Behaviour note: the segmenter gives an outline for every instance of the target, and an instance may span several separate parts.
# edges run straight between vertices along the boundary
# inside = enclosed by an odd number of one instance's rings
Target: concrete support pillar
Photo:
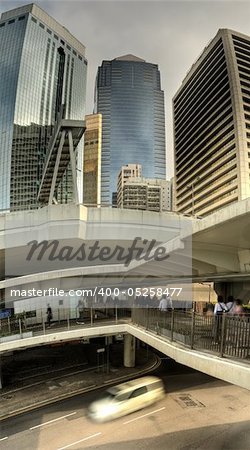
[[[106,336],[105,339],[106,356],[106,372],[109,373],[110,371],[110,360],[109,362],[110,356],[110,344],[112,344],[112,336]]]
[[[135,365],[135,337],[129,334],[125,334],[124,337],[124,366],[127,367],[134,367]]]

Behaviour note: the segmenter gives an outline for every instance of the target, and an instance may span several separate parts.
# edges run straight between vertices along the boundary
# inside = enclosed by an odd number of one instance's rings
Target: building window
[[[12,19],[8,21],[8,24],[11,24],[15,22],[15,19]]]
[[[0,28],[5,26],[5,22],[0,24]]]
[[[78,58],[82,61],[82,57],[79,55],[78,54]]]
[[[24,20],[25,18],[25,16],[20,16],[18,19],[18,21]]]
[[[60,41],[62,45],[65,45],[65,42],[61,39]]]
[[[43,30],[45,28],[43,24],[41,23],[39,23],[39,25]]]
[[[54,33],[54,37],[57,41],[58,40],[58,36],[55,34]]]
[[[37,23],[37,20],[33,17],[30,19],[35,23]]]
[[[47,32],[50,34],[52,34],[51,30],[47,28]]]

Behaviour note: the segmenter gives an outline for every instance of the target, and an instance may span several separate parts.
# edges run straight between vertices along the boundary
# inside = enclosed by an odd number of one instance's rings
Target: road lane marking
[[[7,437],[1,438],[0,437],[0,441],[2,441],[8,439],[8,435]]]
[[[95,434],[94,434],[80,440],[74,442],[63,447],[58,448],[57,450],[63,450],[75,445],[84,441],[88,440],[97,436],[103,433],[99,432]]]
[[[30,430],[34,430],[35,429],[43,426],[57,421],[71,416],[76,414],[78,412],[72,412],[72,413],[56,418],[44,423],[31,427]]]
[[[140,419],[153,414],[160,411],[164,410],[167,407],[163,407],[161,408],[151,412],[135,418],[130,420],[123,423],[123,425],[127,424]]]

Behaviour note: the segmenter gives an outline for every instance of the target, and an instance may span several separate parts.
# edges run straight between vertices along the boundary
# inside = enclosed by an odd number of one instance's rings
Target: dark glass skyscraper
[[[85,47],[65,28],[36,5],[31,4],[3,13],[0,20],[0,210],[12,210],[31,209],[37,207],[37,196],[43,163],[46,156],[46,148],[57,116],[64,103],[65,107],[65,118],[76,119],[83,119],[85,110],[85,101],[87,62],[85,58]],[[82,156],[79,150],[78,155],[79,167],[82,167]],[[67,172],[64,181],[67,185]]]
[[[102,134],[101,194],[101,203],[112,203],[112,195],[116,190],[117,178],[122,166],[133,163],[142,165],[143,175],[148,178],[165,178],[166,173],[164,95],[161,89],[160,74],[157,65],[148,63],[141,59],[132,55],[126,55],[110,61],[104,61],[98,69],[95,94],[95,111],[102,114],[103,121]]]

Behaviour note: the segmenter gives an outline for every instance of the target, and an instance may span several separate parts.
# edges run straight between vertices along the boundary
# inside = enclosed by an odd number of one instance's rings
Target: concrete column
[[[106,336],[105,339],[106,355],[106,372],[109,373],[110,371],[110,364],[109,360],[110,356],[110,352],[109,347],[111,343],[112,345],[112,336]]]
[[[124,366],[127,367],[134,367],[135,365],[135,337],[129,334],[125,334],[124,337]]]

